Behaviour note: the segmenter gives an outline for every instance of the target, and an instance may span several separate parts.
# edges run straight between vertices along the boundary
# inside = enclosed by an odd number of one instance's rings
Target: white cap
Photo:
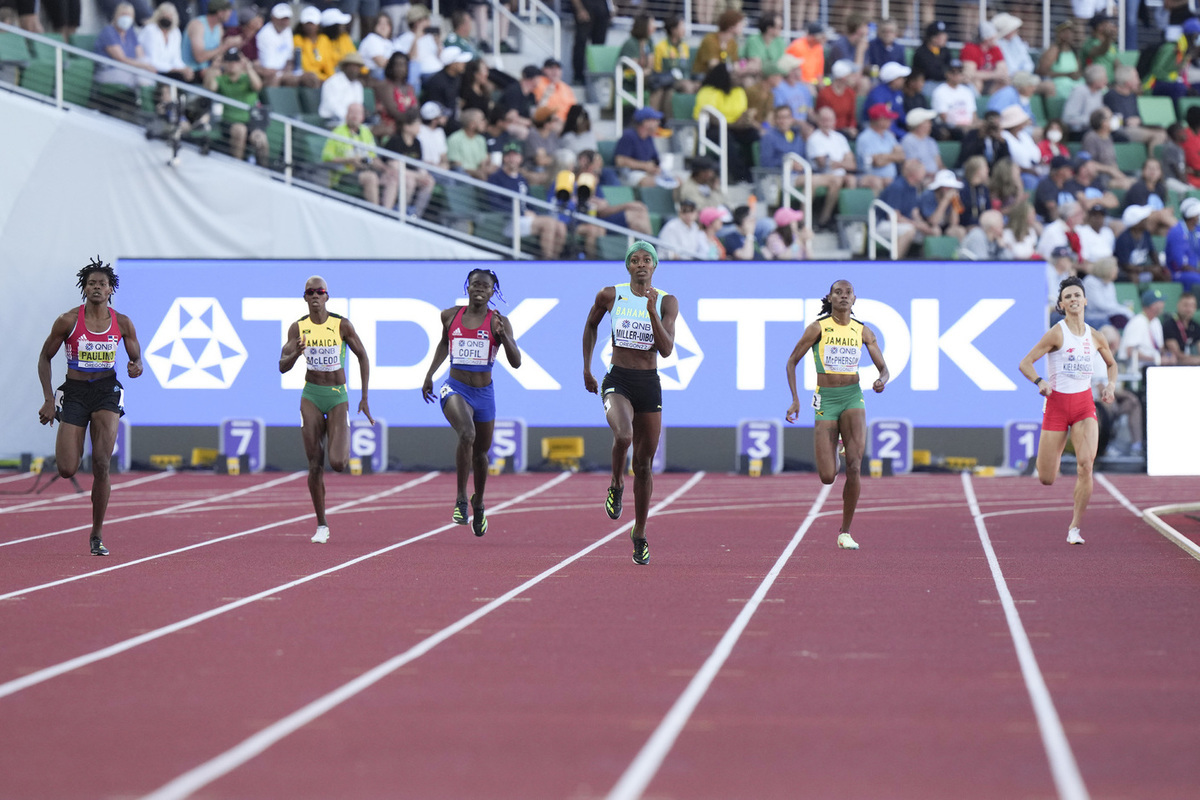
[[[299,16],[299,21],[303,24],[311,23],[321,25],[321,14],[320,10],[313,6],[306,6],[301,12]]]
[[[1031,121],[1027,112],[1018,104],[1014,104],[1004,108],[1001,112],[999,123],[1001,129],[1006,129],[1023,126]]]
[[[1190,218],[1200,216],[1200,199],[1193,197],[1187,197],[1181,203],[1179,209],[1181,217],[1186,218]]]
[[[832,64],[831,73],[833,78],[845,78],[855,73],[858,69],[857,65],[853,60],[847,59],[841,59]]]
[[[999,13],[991,21],[992,25],[996,28],[997,35],[1003,37],[1019,29],[1023,24],[1022,20],[1008,13]]]
[[[272,7],[271,14],[271,18],[276,19],[291,19],[293,15],[292,7],[287,3],[281,2]]]
[[[938,113],[930,109],[919,108],[915,108],[906,113],[905,119],[906,125],[910,130],[923,123],[937,118]]]
[[[431,100],[424,103],[420,108],[420,116],[425,121],[431,121],[446,113],[440,103]]]
[[[344,13],[336,8],[328,8],[320,12],[320,26],[325,27],[340,24],[346,24],[350,23],[352,19],[351,15]]]
[[[948,169],[944,169],[938,171],[928,189],[932,191],[942,188],[949,188],[960,189],[964,186],[956,177],[954,172]]]
[[[984,20],[979,27],[980,39],[983,40],[995,38],[998,36],[998,28],[991,22]]]
[[[886,62],[880,69],[879,75],[880,81],[886,84],[898,78],[906,77],[912,73],[911,68],[897,62]]]
[[[456,46],[452,45],[443,49],[440,56],[443,65],[449,65],[453,63],[467,63],[473,60],[473,56],[469,53]]]
[[[1126,208],[1122,215],[1122,223],[1128,228],[1135,226],[1149,217],[1151,213],[1151,208],[1147,205],[1131,205]]]

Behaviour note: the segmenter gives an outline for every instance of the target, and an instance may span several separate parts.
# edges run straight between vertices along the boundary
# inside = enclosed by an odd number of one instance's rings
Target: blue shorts
[[[447,378],[440,390],[440,404],[443,410],[450,397],[457,394],[462,397],[473,411],[473,421],[479,423],[495,421],[496,413],[494,395],[494,384],[490,383],[483,387],[471,387],[453,378]]]

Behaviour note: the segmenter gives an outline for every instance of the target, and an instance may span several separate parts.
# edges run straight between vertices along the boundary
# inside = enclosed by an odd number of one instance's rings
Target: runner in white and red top
[[[123,340],[128,359],[127,374],[134,379],[142,373],[141,351],[134,327],[128,317],[113,310],[109,304],[119,281],[112,267],[96,258],[77,273],[78,285],[85,300],[83,304],[64,313],[56,319],[40,353],[37,371],[45,400],[38,413],[40,424],[60,423],[54,451],[58,474],[65,478],[73,477],[80,466],[87,429],[91,426],[93,483],[91,495],[93,510],[90,546],[92,555],[107,556],[109,552],[102,542],[102,528],[110,492],[109,468],[123,406],[124,390],[116,376],[117,348]],[[65,343],[67,356],[66,380],[55,392],[52,388],[52,358]]]
[[[492,442],[496,412],[491,372],[498,352],[502,347],[510,365],[514,368],[521,366],[521,355],[508,319],[489,306],[493,296],[499,296],[503,300],[498,279],[493,271],[477,268],[469,273],[463,288],[469,299],[466,306],[455,306],[441,311],[442,335],[423,383],[422,394],[426,402],[434,402],[433,376],[446,358],[450,358],[450,374],[439,391],[442,410],[459,438],[456,451],[457,493],[452,519],[457,524],[468,524],[466,483],[474,466],[474,493],[471,497],[473,512],[470,519],[475,536],[484,536],[488,526],[485,514],[484,493],[488,471],[488,455]]]
[[[1098,444],[1099,430],[1091,388],[1094,355],[1099,354],[1106,365],[1107,381],[1101,392],[1101,401],[1110,405],[1114,400],[1117,367],[1106,338],[1084,322],[1084,313],[1087,303],[1081,279],[1073,276],[1063,280],[1060,285],[1057,308],[1066,318],[1050,329],[1020,362],[1020,372],[1039,388],[1039,392],[1045,397],[1043,421],[1036,464],[1039,478],[1044,485],[1051,485],[1057,479],[1069,431],[1077,462],[1077,477],[1074,495],[1074,509],[1066,540],[1071,544],[1084,544],[1080,531],[1083,516],[1093,490],[1092,470]],[[1047,358],[1048,378],[1040,377],[1032,364],[1045,354]]]

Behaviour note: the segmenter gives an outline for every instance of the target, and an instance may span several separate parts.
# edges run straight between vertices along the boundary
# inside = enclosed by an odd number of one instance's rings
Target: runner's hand
[[[371,415],[369,408],[367,399],[363,397],[358,406],[358,411],[363,414],[372,425],[374,425],[375,421]]]
[[[798,418],[800,410],[800,405],[798,400],[792,402],[787,411],[785,417],[789,423],[795,422]]]
[[[1050,386],[1048,381],[1042,381],[1038,387],[1040,394],[1045,397],[1049,397],[1053,392]]]
[[[584,384],[587,391],[594,394],[599,394],[599,385],[595,378],[589,371],[584,374]]]
[[[499,342],[503,343],[506,339],[510,342],[515,343],[513,338],[511,325],[506,317],[498,312],[495,313],[496,335]]]
[[[428,375],[424,381],[422,387],[422,397],[426,403],[431,403],[436,400],[433,389],[432,378]]]
[[[656,310],[656,303],[658,296],[658,290],[651,286],[647,288],[646,294],[647,304],[647,311],[653,314]]]
[[[56,404],[52,398],[44,402],[38,413],[40,424],[44,425],[48,424],[53,427],[55,419]]]
[[[873,390],[877,393],[882,393],[885,387],[885,383],[880,379],[876,379],[873,384]]]
[[[127,362],[127,371],[130,378],[137,378],[143,373],[143,363],[141,358]]]

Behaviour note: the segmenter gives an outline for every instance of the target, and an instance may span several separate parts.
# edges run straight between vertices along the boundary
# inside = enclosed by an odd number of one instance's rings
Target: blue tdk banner
[[[441,331],[439,311],[464,300],[463,283],[472,266],[491,268],[498,274],[505,301],[496,304],[510,320],[524,359],[520,369],[510,370],[501,352],[494,373],[499,416],[523,418],[529,426],[603,426],[601,402],[583,389],[581,338],[587,314],[600,288],[629,280],[622,264],[587,262],[431,262],[120,260],[121,286],[113,304],[135,322],[147,372],[128,387],[128,414],[136,425],[215,425],[229,417],[257,417],[273,425],[297,423],[304,360],[282,376],[277,366],[287,327],[307,313],[302,291],[309,276],[322,275],[331,291],[327,309],[351,319],[370,357],[371,412],[397,426],[445,424],[438,406],[422,402],[420,388]],[[785,373],[787,358],[835,280],[850,279],[858,297],[853,313],[878,335],[892,379],[883,395],[868,394],[868,416],[910,420],[917,426],[998,427],[1036,412],[1036,398],[1018,390],[1017,363],[1045,330],[1047,286],[1043,263],[900,262],[664,263],[659,266],[652,283],[679,299],[674,353],[661,361],[665,425],[734,427],[741,420],[782,418],[790,402]],[[601,323],[592,372],[601,379],[612,349],[608,317]],[[802,408],[816,385],[811,353],[801,365]],[[348,363],[352,415],[358,404],[359,368],[352,355]],[[861,384],[868,390],[877,374],[864,350]],[[435,385],[449,368],[443,364]]]

